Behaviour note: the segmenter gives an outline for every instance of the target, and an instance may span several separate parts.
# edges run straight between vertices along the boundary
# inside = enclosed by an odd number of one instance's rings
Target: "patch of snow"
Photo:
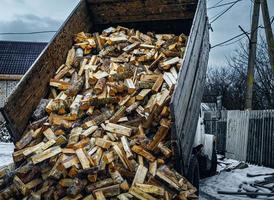
[[[223,165],[218,166],[218,170],[220,173],[212,177],[207,178],[200,181],[200,199],[205,200],[223,200],[221,199],[230,200],[241,200],[252,199],[252,198],[245,196],[225,195],[221,195],[217,193],[219,189],[220,190],[235,192],[237,192],[239,188],[240,184],[244,182],[251,183],[255,181],[255,180],[260,181],[264,180],[264,178],[268,176],[251,177],[253,178],[247,177],[247,173],[253,174],[266,173],[274,173],[274,169],[269,168],[260,166],[252,165],[248,164],[250,167],[243,169],[236,169],[229,172],[222,171],[226,165],[222,164]],[[230,163],[230,166],[235,166],[240,162],[230,159],[224,159],[223,162],[226,163]],[[255,199],[274,199],[273,197],[269,198],[263,196],[259,196]]]
[[[7,165],[13,162],[12,154],[14,150],[14,146],[13,143],[6,143],[0,142],[0,167],[3,166]]]

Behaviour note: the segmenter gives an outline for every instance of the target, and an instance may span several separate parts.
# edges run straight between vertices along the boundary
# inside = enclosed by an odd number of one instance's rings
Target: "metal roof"
[[[29,68],[47,44],[47,43],[28,42],[6,41],[0,41],[0,74],[17,75],[23,75]]]

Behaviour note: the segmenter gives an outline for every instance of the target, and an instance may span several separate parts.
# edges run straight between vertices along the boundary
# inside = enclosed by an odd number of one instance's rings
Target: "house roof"
[[[47,43],[28,42],[6,41],[0,41],[0,74],[7,75],[23,75],[29,68],[47,44]]]

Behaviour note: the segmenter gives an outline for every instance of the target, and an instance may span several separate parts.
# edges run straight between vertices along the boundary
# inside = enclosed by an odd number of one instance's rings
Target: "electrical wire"
[[[51,31],[43,31],[29,32],[0,32],[0,35],[21,35],[36,34],[51,33],[54,33],[58,31],[53,31],[49,30]]]
[[[234,40],[242,36],[243,35],[251,34],[251,30],[250,32],[245,32],[237,35],[223,42],[217,44],[211,47],[211,49],[221,46],[227,46],[223,44],[225,44],[231,41],[232,41],[231,44],[236,43],[238,41],[234,41],[232,40]],[[264,29],[265,27],[260,25],[260,26],[257,27],[254,31],[260,28]],[[238,40],[239,41],[245,37],[242,37],[242,38]]]
[[[240,34],[235,36],[223,42],[217,44],[211,47],[211,49],[215,48],[222,45],[234,40],[235,39],[236,39],[244,35],[246,33],[242,33]]]
[[[237,1],[231,1],[233,2],[229,2],[222,4],[218,5],[207,8],[209,10],[216,8],[222,7],[228,5],[235,3]]]
[[[213,5],[212,7],[216,6],[223,2],[225,0],[220,0],[220,1]]]
[[[211,18],[213,18],[210,23],[211,24],[221,17],[222,16],[227,12],[237,3],[243,0],[238,0],[236,1],[226,9],[220,13],[216,15],[213,17]]]

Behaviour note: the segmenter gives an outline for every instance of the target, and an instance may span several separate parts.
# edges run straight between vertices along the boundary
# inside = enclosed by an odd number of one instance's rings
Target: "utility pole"
[[[261,0],[261,6],[263,18],[265,28],[265,32],[268,46],[268,51],[270,64],[272,68],[273,74],[274,72],[274,44],[273,33],[272,31],[270,19],[268,6],[267,4],[267,0]]]
[[[251,35],[249,45],[248,67],[247,76],[247,83],[246,94],[245,105],[245,109],[251,110],[252,108],[253,87],[254,79],[254,71],[256,60],[257,40],[258,26],[259,18],[260,4],[260,0],[256,0],[254,1],[253,10],[252,20],[251,31]]]

